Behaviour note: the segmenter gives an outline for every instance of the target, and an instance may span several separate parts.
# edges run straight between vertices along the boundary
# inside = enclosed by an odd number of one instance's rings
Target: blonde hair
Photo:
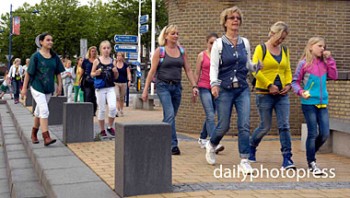
[[[102,51],[102,47],[105,45],[109,45],[107,46],[111,47],[111,43],[107,40],[105,40],[101,42],[99,46],[100,53]]]
[[[117,52],[116,55],[118,56],[120,54],[124,62],[125,58],[125,53],[119,52]]]
[[[15,58],[13,62],[13,64],[14,66],[16,62],[19,61],[19,63],[21,63],[21,59],[19,58]]]
[[[278,38],[281,37],[282,33],[285,32],[288,34],[289,34],[289,30],[288,26],[285,22],[281,21],[279,21],[277,22],[270,27],[270,30],[268,36],[270,37],[277,34]]]
[[[71,66],[72,61],[68,59],[65,61],[65,62],[64,66],[67,67],[68,65],[69,63],[70,65]]]
[[[310,48],[314,45],[320,42],[324,42],[325,44],[325,39],[321,37],[313,37],[309,39],[302,55],[300,61],[305,60],[306,63],[305,66],[306,67],[310,66],[313,60],[313,56],[311,52],[311,50]],[[321,55],[321,59],[323,58]]]
[[[92,49],[95,49],[96,50],[96,54],[98,57],[97,47],[96,46],[92,46],[90,47],[89,47],[87,52],[85,56],[86,60],[87,59],[91,58],[90,55]]]
[[[166,38],[165,40],[166,34],[167,34],[173,31],[177,31],[178,29],[178,27],[176,25],[172,24],[171,25],[165,26],[162,30],[158,38],[158,43],[160,46],[164,46],[166,43]]]
[[[238,13],[241,18],[240,21],[240,25],[242,24],[243,20],[243,16],[242,12],[237,6],[233,6],[233,7],[228,8],[222,11],[220,15],[220,23],[223,27],[225,30],[225,32],[227,28],[225,27],[225,23],[227,19],[227,17],[229,14]]]

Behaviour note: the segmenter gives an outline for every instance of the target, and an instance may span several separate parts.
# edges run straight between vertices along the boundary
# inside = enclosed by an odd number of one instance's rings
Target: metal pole
[[[140,29],[141,23],[140,25],[141,11],[141,0],[139,0],[139,8],[138,23],[138,58],[137,60],[140,64],[141,60],[140,56],[141,54],[141,38]]]
[[[11,51],[12,53],[12,30],[13,32],[12,27],[12,4],[10,4],[10,26],[9,41],[9,45],[8,60],[8,68],[12,67],[11,66],[11,57],[12,59],[11,55],[12,57]]]
[[[155,35],[156,31],[155,33],[156,17],[156,0],[152,0],[152,25],[151,30],[152,28],[151,33],[151,59],[152,61],[152,57],[155,50]]]

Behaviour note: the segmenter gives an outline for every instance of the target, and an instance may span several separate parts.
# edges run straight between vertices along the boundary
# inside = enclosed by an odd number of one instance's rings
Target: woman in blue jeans
[[[269,131],[271,127],[273,109],[274,111],[275,109],[280,140],[282,156],[283,157],[282,164],[282,169],[296,168],[292,160],[290,127],[289,123],[290,105],[288,94],[288,92],[291,88],[292,75],[290,65],[289,50],[285,47],[281,45],[284,40],[287,36],[289,32],[287,24],[281,21],[274,23],[270,28],[269,36],[269,40],[262,45],[258,45],[255,50],[253,57],[253,62],[260,62],[263,66],[256,73],[256,103],[260,118],[260,124],[254,131],[251,137],[250,144],[250,155],[249,160],[252,162],[256,162],[256,150],[263,138]]]
[[[198,142],[201,148],[205,148],[205,146],[208,140],[207,139],[208,135],[210,138],[215,129],[215,101],[213,95],[211,94],[210,79],[209,75],[210,67],[210,55],[213,43],[219,36],[215,33],[211,33],[206,37],[207,45],[207,49],[199,53],[197,58],[196,65],[196,71],[195,76],[198,83],[199,94],[206,116]],[[219,144],[216,148],[216,153],[221,152],[219,151],[225,150],[223,146]]]
[[[310,38],[293,77],[292,86],[295,93],[301,97],[302,110],[307,124],[308,132],[306,143],[306,151],[308,167],[314,175],[319,175],[324,174],[318,166],[317,166],[315,157],[316,153],[325,142],[329,136],[329,118],[327,106],[328,102],[328,93],[326,87],[327,78],[336,80],[338,76],[335,60],[332,57],[330,51],[325,50],[325,42],[323,38],[318,37]]]
[[[234,6],[234,7],[226,9],[220,14],[220,24],[225,28],[225,34],[214,42],[211,53],[210,70],[211,91],[216,100],[218,119],[218,123],[212,136],[206,146],[206,159],[209,164],[213,165],[216,163],[215,154],[215,150],[223,137],[229,131],[232,109],[234,105],[237,113],[238,142],[241,161],[239,165],[239,170],[246,174],[252,173],[252,168],[248,160],[249,154],[250,117],[250,90],[247,81],[247,77],[248,71],[251,65],[250,56],[250,45],[248,39],[244,38],[239,35],[239,29],[242,23],[242,12],[238,7]]]
[[[171,149],[173,155],[178,155],[181,153],[178,147],[178,142],[176,134],[176,128],[175,119],[181,100],[182,84],[181,86],[182,69],[183,67],[188,78],[192,85],[192,92],[193,96],[198,96],[198,88],[187,58],[187,54],[182,47],[178,45],[178,29],[176,25],[169,25],[164,27],[159,36],[158,41],[160,46],[155,51],[152,58],[152,64],[146,80],[142,96],[142,100],[146,101],[148,97],[148,88],[156,72],[157,73],[156,90],[163,108],[163,122],[169,123],[171,125],[172,135]]]

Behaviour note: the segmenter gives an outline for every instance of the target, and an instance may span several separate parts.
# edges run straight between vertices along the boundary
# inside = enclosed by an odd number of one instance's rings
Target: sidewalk
[[[179,144],[181,151],[181,156],[172,156],[173,193],[153,195],[137,196],[138,197],[236,197],[330,197],[350,197],[350,159],[333,154],[321,154],[317,155],[319,167],[323,168],[327,168],[328,178],[314,178],[312,175],[308,177],[299,178],[291,172],[287,172],[290,178],[282,176],[278,171],[282,162],[280,151],[279,137],[271,136],[265,137],[259,148],[257,155],[257,163],[252,164],[253,168],[259,169],[264,168],[271,173],[255,178],[246,177],[244,181],[243,175],[238,175],[237,166],[239,162],[237,137],[225,136],[222,142],[226,149],[217,156],[217,164],[213,166],[208,165],[205,159],[205,150],[200,148],[197,142],[198,135],[188,134],[178,134]],[[68,144],[68,147],[101,178],[114,190],[114,140],[110,141]],[[156,107],[154,111],[135,110],[128,106],[124,111],[126,116],[116,118],[116,122],[145,121],[162,121],[162,111],[160,107]],[[303,171],[307,168],[305,156],[305,152],[300,150],[300,137],[293,137],[293,159],[298,169],[295,173]],[[220,179],[220,166],[222,169],[222,176]]]

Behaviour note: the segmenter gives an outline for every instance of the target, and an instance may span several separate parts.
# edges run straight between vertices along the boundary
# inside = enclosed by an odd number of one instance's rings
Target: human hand
[[[100,68],[95,71],[96,76],[97,76],[101,75],[102,71],[102,69]]]
[[[148,97],[148,92],[145,88],[142,94],[142,99],[144,102],[147,101]]]
[[[279,94],[284,95],[286,95],[289,91],[291,88],[291,86],[290,85],[286,85],[279,93]]]
[[[330,57],[331,57],[331,51],[326,50],[324,51],[323,52],[323,57],[326,59]]]
[[[269,93],[275,95],[279,93],[279,90],[277,86],[272,84],[269,86]]]
[[[219,96],[220,87],[219,86],[215,86],[211,88],[211,92],[215,99],[216,98]]]
[[[25,95],[26,97],[27,92],[27,88],[23,87],[21,91],[21,99],[24,99]]]
[[[301,95],[304,99],[308,99],[310,96],[310,94],[308,90],[304,90],[306,91],[303,91]]]

